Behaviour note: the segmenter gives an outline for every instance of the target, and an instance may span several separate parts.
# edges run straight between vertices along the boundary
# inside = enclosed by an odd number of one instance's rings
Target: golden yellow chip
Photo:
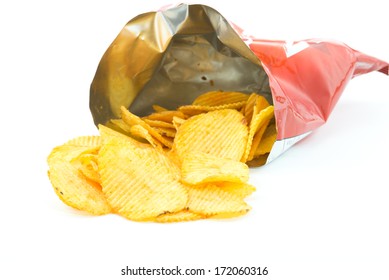
[[[217,157],[226,158],[234,160],[240,160],[244,153],[248,135],[248,129],[245,123],[245,119],[243,115],[237,111],[232,109],[224,109],[206,113],[192,117],[184,122],[179,128],[174,139],[173,149],[181,160],[187,154],[191,152],[202,152],[217,156]]]
[[[70,145],[82,147],[95,147],[101,145],[101,140],[100,136],[79,136],[65,143],[65,145]]]
[[[130,126],[136,125],[140,125],[147,130],[149,134],[160,142],[164,145],[169,148],[171,148],[171,142],[165,140],[159,133],[143,120],[137,116],[128,111],[125,107],[122,106],[121,109],[122,117],[123,121],[129,125]]]
[[[100,185],[94,182],[89,180],[70,163],[63,161],[51,163],[48,175],[55,191],[59,198],[66,204],[76,209],[86,211],[95,215],[103,215],[111,212],[111,208],[102,192],[101,193]]]
[[[150,115],[143,117],[143,119],[154,120],[162,121],[170,123],[172,123],[173,117],[186,118],[185,114],[179,111],[175,111],[167,110],[166,111],[162,111],[150,114]]]
[[[226,104],[216,106],[196,105],[184,105],[178,108],[178,110],[185,114],[185,115],[192,116],[212,111],[220,110],[225,109],[234,109],[239,110],[245,105],[245,101],[241,101],[243,102],[239,102]]]
[[[212,91],[203,94],[197,97],[192,103],[194,105],[212,106],[216,106],[234,103],[243,102],[247,101],[248,97],[249,97],[247,94],[239,92]]]
[[[161,143],[150,135],[148,130],[143,127],[144,126],[138,125],[133,125],[130,130],[131,134],[132,135],[138,138],[146,140],[149,143],[154,147],[157,148],[162,148],[162,143]]]
[[[152,105],[153,110],[156,112],[168,111],[169,110],[163,107],[158,105]]]
[[[266,99],[262,96],[261,95],[257,95],[256,98],[254,105],[254,108],[255,106],[257,112],[260,112],[270,106],[270,105]]]
[[[142,221],[153,219],[159,215],[169,212],[177,212],[185,208],[188,197],[186,189],[180,182],[180,170],[163,152],[149,145],[130,141],[126,141],[119,137],[108,135],[109,139],[103,141],[103,145],[100,150],[98,162],[102,185],[102,190],[113,209],[121,215],[131,220]]]
[[[260,116],[261,114],[261,119],[257,131],[254,136],[251,147],[248,157],[248,161],[252,160],[254,156],[254,154],[258,146],[267,127],[270,121],[274,115],[274,108],[273,106],[269,106],[261,111]]]
[[[217,186],[210,184],[204,187],[187,187],[188,191],[188,197],[187,210],[196,213],[203,215],[209,216],[228,217],[236,216],[245,214],[252,208],[246,204],[242,198],[229,192],[223,190]]]
[[[254,137],[258,130],[260,128],[268,122],[273,116],[274,112],[274,108],[273,106],[269,106],[264,109],[260,111],[256,111],[258,110],[256,106],[254,106],[254,111],[252,116],[252,120],[250,124],[248,137],[246,146],[244,154],[241,161],[246,162],[249,158],[251,150]]]
[[[144,121],[152,127],[154,128],[157,127],[170,128],[175,129],[175,127],[172,122],[169,122],[157,120],[152,120],[145,118]],[[174,115],[173,119],[176,118]]]
[[[101,140],[100,136],[81,136],[70,140],[64,144],[53,148],[47,159],[49,166],[52,161],[54,162],[61,161],[71,162],[75,158],[84,153],[88,153],[95,154],[97,153],[99,149],[101,144]]]
[[[181,169],[182,181],[187,184],[201,184],[207,182],[214,182],[225,181],[243,183],[247,183],[249,176],[249,170],[247,165],[239,161],[223,158],[201,152],[190,152],[183,157]]]
[[[256,189],[255,187],[247,183],[240,183],[224,181],[225,182],[215,182],[214,184],[219,187],[223,190],[238,196],[242,198],[245,198],[252,194]]]
[[[184,119],[177,117],[173,117],[172,124],[173,122],[174,127],[176,130],[177,131],[180,125],[185,122],[185,119]]]
[[[159,215],[155,218],[155,221],[161,223],[181,222],[190,221],[192,221],[206,218],[206,216],[196,213],[191,212],[187,210],[182,210],[178,212],[168,213],[166,213]]]
[[[273,122],[273,124],[269,125],[265,131],[259,144],[256,150],[255,149],[254,157],[258,157],[259,156],[270,152],[276,140],[277,136],[277,133],[276,126]]]
[[[47,162],[50,167],[51,162],[64,161],[69,162],[84,152],[88,150],[95,150],[99,148],[97,147],[87,147],[68,145],[64,145],[58,146],[52,149],[52,150],[47,158]]]
[[[249,124],[251,123],[253,115],[254,107],[256,107],[257,112],[259,112],[269,106],[271,106],[270,105],[264,97],[258,94],[254,93],[252,93],[249,97],[246,103],[244,111],[244,114]]]
[[[127,124],[121,119],[112,119],[104,125],[114,130],[129,136],[131,135],[131,126],[130,126]]]
[[[173,146],[174,138],[175,137],[171,137],[162,135],[162,136],[164,139],[165,143],[170,143],[167,145],[165,144],[166,148],[164,149],[169,151],[171,149],[169,148]]]
[[[96,154],[99,148],[100,142],[100,137],[87,137],[79,137],[69,141],[65,144],[54,148],[48,157],[48,164],[49,168],[48,175],[54,190],[58,197],[67,205],[79,210],[83,210],[96,215],[103,215],[111,212],[111,208],[102,192],[98,179],[94,180],[94,175],[88,176],[91,172],[86,173],[86,169],[82,169],[87,165],[73,161],[78,158]]]
[[[72,165],[76,167],[87,179],[97,183],[99,184],[101,183],[100,176],[98,170],[98,165],[97,154],[95,153],[82,153],[76,158],[75,158],[71,161]]]
[[[101,139],[101,143],[104,144],[104,142],[112,138],[110,137],[118,137],[123,139],[123,141],[129,141],[138,142],[137,140],[132,137],[129,136],[119,132],[104,125],[100,124],[99,123],[98,127]]]
[[[173,128],[160,127],[156,127],[154,128],[160,135],[169,137],[174,138],[176,133],[176,129],[175,128],[171,129]]]

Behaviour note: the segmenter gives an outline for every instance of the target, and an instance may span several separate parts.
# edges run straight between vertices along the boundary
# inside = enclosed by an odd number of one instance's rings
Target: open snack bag
[[[293,144],[326,122],[345,87],[352,77],[377,70],[388,75],[388,63],[356,51],[342,43],[315,39],[293,42],[263,40],[244,35],[241,29],[227,20],[212,8],[202,5],[190,5],[182,4],[169,9],[143,14],[129,21],[108,49],[101,60],[91,87],[90,98],[90,108],[96,124],[103,123],[120,116],[120,106],[124,106],[137,115],[144,116],[151,113],[153,105],[159,105],[170,110],[192,103],[200,95],[210,91],[236,91],[248,94],[256,93],[264,97],[270,105],[274,106],[274,120],[270,120],[270,125],[275,124],[262,133],[267,141],[264,151],[255,151],[258,160],[251,165],[261,165],[269,162],[278,156]],[[271,141],[276,141],[267,153]],[[272,136],[272,131],[276,130],[276,136]],[[261,140],[257,137],[255,144]]]
[[[358,75],[377,70],[388,75],[388,63],[358,52],[341,43],[318,40],[306,40],[292,43],[262,40],[243,35],[238,27],[230,23],[211,7],[182,4],[168,9],[139,15],[127,23],[102,57],[90,88],[90,108],[100,136],[81,136],[53,149],[48,158],[50,180],[56,193],[62,201],[71,207],[97,215],[115,213],[133,221],[174,222],[213,218],[231,218],[246,214],[252,208],[244,201],[256,188],[249,183],[249,166],[260,166],[268,163],[325,122],[350,79]]]

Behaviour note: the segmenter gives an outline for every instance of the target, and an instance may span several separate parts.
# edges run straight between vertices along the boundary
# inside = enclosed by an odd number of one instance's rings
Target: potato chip
[[[127,124],[121,119],[112,119],[104,126],[106,126],[114,130],[129,136],[131,135],[131,126],[130,126]]]
[[[234,160],[223,158],[200,152],[190,152],[183,157],[181,169],[182,181],[187,184],[201,184],[207,182],[214,182],[225,181],[243,183],[248,182],[249,172],[248,166],[244,163]]]
[[[125,107],[122,106],[121,109],[122,117],[123,121],[129,125],[130,126],[136,125],[140,125],[148,131],[150,135],[156,139],[164,145],[169,148],[171,148],[171,144],[172,145],[170,141],[166,141],[160,134],[143,120],[137,116],[128,111]]]
[[[162,148],[162,143],[157,140],[150,135],[147,129],[146,129],[142,126],[137,124],[132,126],[131,127],[130,131],[132,136],[134,136],[138,138],[146,140],[149,143],[154,147],[157,148]]]
[[[58,146],[52,149],[52,150],[47,158],[47,162],[50,167],[51,162],[56,162],[61,160],[64,161],[69,162],[84,152],[90,150],[94,151],[95,150],[99,148],[100,147],[89,147],[77,146],[69,145],[63,144],[65,145]]]
[[[111,208],[97,183],[89,180],[70,163],[65,161],[58,161],[60,162],[51,163],[48,174],[49,178],[58,197],[66,204],[76,209],[85,211],[95,215],[101,215],[111,213]]]
[[[145,118],[144,121],[152,127],[154,128],[157,127],[170,128],[175,129],[175,127],[172,122],[169,122],[157,120],[152,120]],[[173,118],[174,119],[176,116],[173,117]]]
[[[126,141],[119,137],[108,135],[109,139],[105,141],[99,152],[99,162],[98,162],[102,185],[102,190],[113,209],[121,215],[131,220],[141,221],[150,220],[164,213],[171,212],[177,212],[185,208],[188,197],[186,189],[179,181],[180,177],[180,172],[178,168],[164,153],[146,144],[138,143],[131,141]]]
[[[262,110],[260,114],[261,118],[258,129],[254,136],[251,146],[251,147],[247,160],[252,160],[254,156],[254,154],[258,146],[267,127],[271,119],[274,115],[274,106],[270,106]]]
[[[244,111],[244,114],[249,124],[251,123],[254,109],[255,106],[257,108],[257,112],[259,112],[263,109],[264,109],[270,105],[264,97],[258,94],[254,93],[252,93],[249,97],[246,103]]]
[[[185,114],[182,112],[178,111],[166,110],[167,111],[162,111],[150,114],[150,115],[143,117],[143,119],[154,120],[162,121],[170,123],[172,123],[173,117],[186,118]]]
[[[236,216],[245,214],[252,208],[246,204],[242,198],[229,192],[223,190],[217,186],[210,184],[205,187],[187,187],[188,193],[188,197],[187,210],[196,213],[208,216],[217,216],[221,217],[225,215],[225,217],[232,216]]]
[[[182,210],[178,212],[168,213],[166,213],[159,215],[155,218],[155,221],[161,223],[181,222],[190,221],[192,221],[206,218],[205,216],[200,214],[196,213],[186,210]]]
[[[181,166],[181,161],[177,153],[175,152],[177,151],[171,150],[167,150],[169,151],[165,151],[166,156],[170,158],[170,159],[177,167]]]
[[[158,105],[152,105],[153,110],[156,112],[168,111],[169,110],[163,107]]]
[[[234,103],[243,102],[247,101],[247,100],[249,96],[247,94],[239,92],[217,91],[212,91],[203,94],[197,97],[192,103],[194,105],[212,106],[216,106]]]
[[[266,99],[262,96],[260,95],[256,95],[256,99],[254,105],[254,106],[257,110],[257,112],[260,112],[270,106],[270,105]]]
[[[101,190],[100,184],[98,183],[99,179],[92,175],[92,171],[88,172],[79,168],[88,166],[83,162],[75,162],[75,159],[81,158],[96,154],[99,148],[100,141],[100,137],[87,137],[79,137],[69,141],[63,145],[54,148],[48,157],[48,162],[49,168],[48,175],[54,190],[58,197],[67,205],[76,209],[86,211],[92,214],[99,215],[107,214],[111,212],[111,208]]]
[[[244,116],[236,110],[228,109],[224,109],[206,113],[192,117],[184,122],[179,128],[176,134],[173,147],[179,158],[181,158],[190,152],[204,152],[218,157],[236,160],[240,160],[244,152],[248,134],[248,130],[246,125]]]
[[[273,115],[274,111],[274,107],[273,106],[269,106],[266,108],[260,111],[258,111],[258,107],[254,106],[254,111],[252,117],[251,123],[250,124],[248,137],[246,145],[244,154],[241,160],[242,162],[246,162],[248,159],[250,155],[251,150],[254,137],[260,127],[264,125]]]
[[[156,127],[154,128],[160,135],[169,137],[174,138],[176,133],[176,129],[175,128],[171,129],[173,128],[160,127]]]
[[[98,171],[97,154],[93,153],[83,153],[78,156],[78,157],[73,159],[71,162],[72,165],[77,168],[79,172],[80,172],[89,180],[95,182],[99,184],[101,183],[100,176]]]
[[[275,123],[269,125],[265,131],[259,144],[255,151],[254,156],[254,157],[258,157],[259,156],[270,152],[276,140],[277,136],[277,132]]]
[[[165,143],[169,143],[168,145],[166,144],[164,145],[166,146],[165,150],[170,150],[170,146],[171,147],[173,146],[174,138],[175,137],[171,137],[162,135],[161,137],[164,138]]]
[[[121,133],[104,125],[100,124],[99,123],[98,127],[101,139],[101,143],[104,144],[105,141],[109,140],[113,137],[117,137],[122,139],[124,141],[129,141],[138,142],[137,140],[127,135]]]
[[[82,147],[95,147],[100,145],[101,144],[101,140],[100,136],[80,136],[66,142],[65,145],[70,145]]]
[[[62,160],[67,162],[71,162],[75,158],[84,153],[96,153],[99,149],[101,144],[101,140],[100,136],[81,136],[70,140],[64,144],[53,148],[47,159],[49,166],[52,161],[57,161]]]
[[[178,108],[178,110],[185,114],[185,115],[192,116],[207,112],[225,109],[234,109],[239,110],[245,105],[245,101],[241,101],[243,102],[239,102],[226,104],[216,106],[196,105],[184,105]]]
[[[185,121],[186,120],[178,117],[173,117],[172,124],[173,122],[174,127],[176,130],[177,131],[181,124],[183,124]]]
[[[255,187],[247,183],[239,183],[233,182],[226,181],[222,182],[215,182],[214,185],[217,186],[223,190],[230,193],[240,197],[245,198],[252,194],[256,189]]]

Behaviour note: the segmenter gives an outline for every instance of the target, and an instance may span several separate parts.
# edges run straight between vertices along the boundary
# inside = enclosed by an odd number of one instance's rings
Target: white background
[[[47,176],[46,158],[52,148],[76,136],[97,133],[89,111],[89,87],[101,56],[126,22],[137,15],[174,2],[164,1],[101,1],[49,1],[2,1],[0,5],[0,52],[1,126],[0,253],[0,279],[154,279],[158,278],[120,276],[120,270],[127,265],[131,267],[145,266],[151,268],[172,267],[212,269],[217,266],[267,266],[270,275],[263,277],[217,277],[229,279],[389,279],[389,163],[389,77],[377,72],[355,78],[348,85],[327,123],[268,166],[251,170],[251,181],[259,190],[248,200],[254,209],[246,216],[235,220],[219,221],[211,220],[172,224],[134,223],[114,215],[94,217],[73,210],[63,204],[54,194]],[[389,48],[386,1],[375,0],[365,1],[240,1],[196,1],[215,8],[224,16],[259,38],[297,40],[315,37],[342,41],[356,49],[389,62]],[[165,279],[216,279],[210,275],[202,277],[171,277]]]

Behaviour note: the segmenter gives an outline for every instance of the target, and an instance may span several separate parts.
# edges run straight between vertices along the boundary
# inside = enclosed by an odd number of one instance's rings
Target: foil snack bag
[[[373,71],[379,71],[387,75],[389,64],[383,61],[356,51],[342,43],[315,39],[292,42],[263,40],[244,35],[241,29],[228,21],[214,9],[204,5],[193,5],[181,4],[175,7],[139,15],[128,22],[106,51],[99,64],[90,88],[90,108],[95,124],[104,124],[111,119],[120,117],[120,106],[125,106],[133,113],[142,116],[151,113],[153,103],[169,109],[174,109],[181,105],[190,104],[196,97],[205,92],[217,90],[245,92],[249,94],[255,92],[264,96],[270,104],[273,104],[277,130],[277,139],[267,159],[267,164],[318,127],[325,123],[349,80],[356,76]]]

